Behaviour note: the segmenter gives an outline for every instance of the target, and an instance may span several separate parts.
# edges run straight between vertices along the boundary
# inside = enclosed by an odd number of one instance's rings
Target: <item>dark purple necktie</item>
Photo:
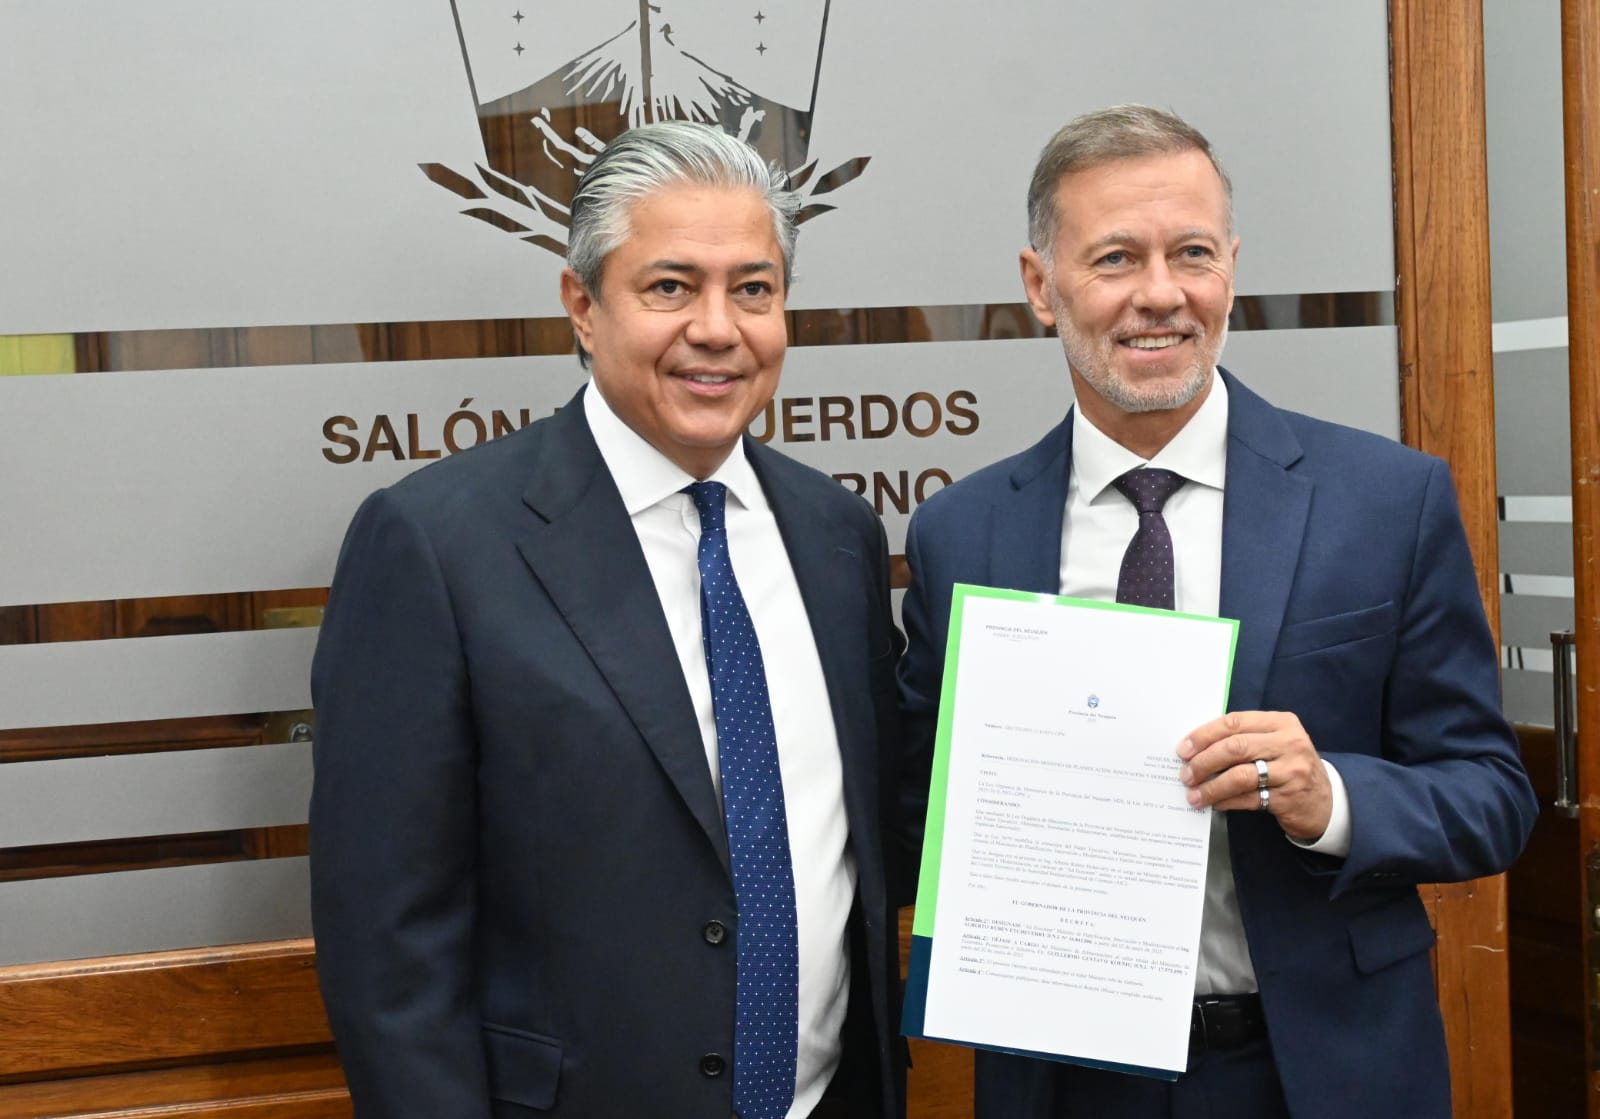
[[[1182,475],[1163,469],[1136,468],[1118,477],[1111,484],[1137,508],[1139,516],[1138,528],[1123,557],[1116,594],[1117,602],[1172,610],[1175,604],[1173,551],[1171,537],[1162,514],[1164,503],[1186,483]]]

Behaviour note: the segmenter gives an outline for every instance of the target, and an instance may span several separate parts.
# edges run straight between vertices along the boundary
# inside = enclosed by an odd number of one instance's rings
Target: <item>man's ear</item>
[[[1240,245],[1240,238],[1236,236],[1232,240],[1229,258],[1229,296],[1228,311],[1231,316],[1234,303],[1234,277],[1236,273],[1237,262]]]
[[[1037,319],[1046,327],[1055,327],[1055,316],[1047,292],[1047,286],[1050,282],[1045,262],[1038,252],[1030,247],[1021,251],[1019,260],[1022,280],[1026,297]]]
[[[562,271],[560,278],[560,297],[579,342],[588,351],[593,353],[591,315],[598,301],[581,280],[573,269],[567,268]]]

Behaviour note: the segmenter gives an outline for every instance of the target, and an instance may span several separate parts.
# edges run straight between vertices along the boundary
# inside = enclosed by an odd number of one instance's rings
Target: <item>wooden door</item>
[[[1579,932],[1584,948],[1582,989],[1585,993],[1586,1043],[1583,1062],[1588,1117],[1600,1119],[1600,1024],[1595,1020],[1600,998],[1595,979],[1600,973],[1600,363],[1600,329],[1593,319],[1600,302],[1600,111],[1600,0],[1563,0],[1564,135],[1565,139],[1574,577],[1575,581],[1574,627],[1576,650],[1576,736]]]
[[[1398,286],[1396,309],[1401,338],[1403,436],[1408,444],[1446,459],[1452,470],[1489,621],[1499,632],[1493,373],[1484,89],[1483,14],[1479,0],[1391,0],[1391,25]],[[1435,975],[1450,1050],[1454,1114],[1461,1119],[1502,1119],[1512,1113],[1505,875],[1463,883],[1420,887],[1438,935]]]

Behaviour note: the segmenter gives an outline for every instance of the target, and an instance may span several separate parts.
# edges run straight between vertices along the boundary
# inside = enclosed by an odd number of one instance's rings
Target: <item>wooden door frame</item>
[[[1568,319],[1573,536],[1575,589],[1574,618],[1577,658],[1577,723],[1580,735],[1600,733],[1600,518],[1600,330],[1590,316],[1600,301],[1600,88],[1600,0],[1562,0],[1562,32]],[[1600,920],[1589,919],[1600,899],[1589,891],[1588,875],[1583,869],[1600,842],[1600,750],[1579,750],[1579,864],[1585,984],[1590,1012],[1585,1017],[1585,1062],[1589,1117],[1600,1119],[1600,1075],[1595,1066],[1600,1043],[1593,1007],[1600,996],[1593,979],[1600,964]]]
[[[1499,642],[1498,539],[1482,9],[1480,0],[1390,0],[1397,269],[1396,311],[1400,334],[1402,426],[1405,443],[1445,459],[1452,469],[1486,612]],[[1460,1119],[1501,1119],[1512,1114],[1506,881],[1504,875],[1465,883],[1421,887],[1438,935],[1435,974],[1450,1052],[1454,1114]]]

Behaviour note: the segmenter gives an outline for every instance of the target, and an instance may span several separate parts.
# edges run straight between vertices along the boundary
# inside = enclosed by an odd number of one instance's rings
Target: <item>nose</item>
[[[728,349],[738,344],[739,337],[734,308],[727,293],[713,287],[704,291],[696,301],[685,331],[685,338],[691,345],[718,350]]]
[[[1156,258],[1142,271],[1132,303],[1136,309],[1158,317],[1175,313],[1183,304],[1186,298],[1166,259]]]

